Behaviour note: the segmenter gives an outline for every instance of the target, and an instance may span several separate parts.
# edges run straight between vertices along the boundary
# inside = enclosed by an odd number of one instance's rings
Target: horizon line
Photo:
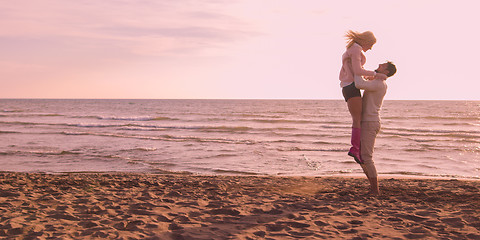
[[[0,100],[309,100],[316,101],[314,100],[323,101],[328,100],[337,101],[339,100],[344,101],[344,99],[338,98],[305,98],[39,98],[33,97],[31,98],[0,98]],[[384,101],[480,101],[480,99],[384,99]]]

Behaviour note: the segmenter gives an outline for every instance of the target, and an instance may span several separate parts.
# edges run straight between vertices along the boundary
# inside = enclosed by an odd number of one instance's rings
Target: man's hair
[[[394,75],[395,74],[397,70],[395,65],[390,61],[387,62],[388,66],[387,64],[387,69],[386,69],[388,72],[387,77],[390,77]]]

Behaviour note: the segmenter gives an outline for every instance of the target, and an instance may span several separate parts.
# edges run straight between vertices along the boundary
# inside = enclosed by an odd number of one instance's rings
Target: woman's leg
[[[361,126],[362,104],[362,97],[351,97],[347,102],[348,108],[352,118],[352,129],[351,142],[352,146],[347,154],[354,157],[355,161],[360,164],[363,163],[360,152],[361,134]]]
[[[353,98],[348,99],[347,103],[349,111],[351,115],[353,123],[352,124],[352,128],[361,128],[361,124],[362,106],[362,98],[360,97],[351,97]]]

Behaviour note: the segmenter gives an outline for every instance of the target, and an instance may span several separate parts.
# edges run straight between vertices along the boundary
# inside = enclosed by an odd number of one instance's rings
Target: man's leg
[[[362,122],[361,145],[361,153],[364,164],[361,164],[362,168],[368,179],[370,183],[370,189],[372,193],[378,195],[379,191],[377,173],[374,163],[373,158],[374,147],[375,143],[376,137],[380,129],[380,122]]]

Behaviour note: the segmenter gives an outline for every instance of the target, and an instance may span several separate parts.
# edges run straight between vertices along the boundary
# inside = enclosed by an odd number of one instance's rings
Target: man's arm
[[[363,79],[361,76],[355,75],[354,79],[356,88],[370,91],[374,91],[379,90],[381,86],[377,83],[380,83],[376,80],[368,81]]]

